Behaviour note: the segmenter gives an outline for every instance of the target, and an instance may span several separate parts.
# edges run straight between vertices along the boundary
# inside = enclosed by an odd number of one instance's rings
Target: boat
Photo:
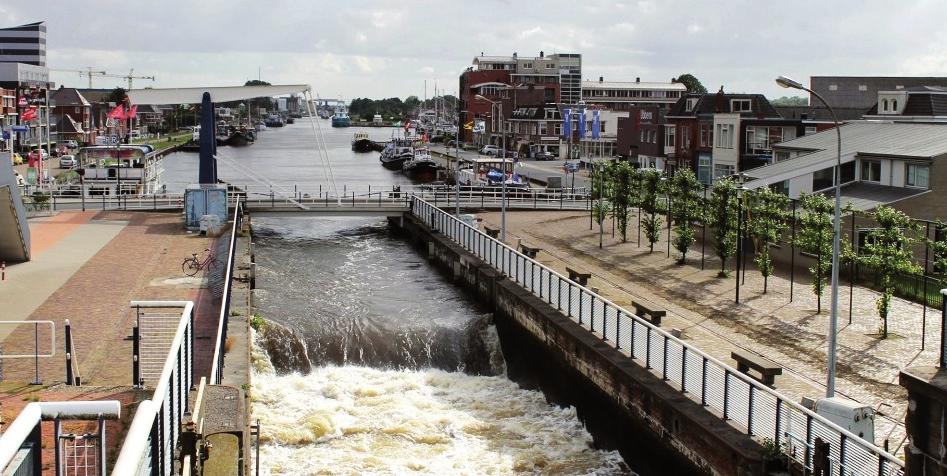
[[[281,116],[275,114],[271,114],[265,118],[264,123],[267,127],[283,127],[285,124]]]
[[[507,188],[525,190],[529,189],[528,179],[515,172],[515,160],[508,158],[481,157],[474,159],[468,159],[463,162],[457,173],[457,179],[460,184],[465,186],[500,187],[505,184]]]
[[[432,157],[430,151],[426,148],[416,148],[411,159],[405,161],[402,167],[403,173],[413,180],[432,180],[436,177],[438,166]]]
[[[413,157],[414,140],[407,138],[393,138],[382,151],[380,156],[380,160],[383,166],[389,169],[396,170],[401,170],[405,162]]]
[[[379,114],[374,114],[372,121],[373,126],[382,126],[383,124],[383,119],[381,115]]]
[[[331,122],[332,127],[350,127],[350,118],[347,112],[347,108],[341,104],[335,108],[335,113],[332,115]]]
[[[76,156],[78,162],[76,167],[84,170],[83,178],[86,194],[91,195],[149,194],[162,193],[165,187],[161,184],[162,169],[160,159],[151,145],[120,145],[118,146],[92,146],[80,148]]]
[[[232,125],[226,127],[221,130],[222,132],[217,135],[216,140],[218,146],[246,146],[255,142],[256,135],[253,129],[245,127],[237,127]]]
[[[369,152],[373,150],[374,146],[373,142],[369,139],[369,135],[364,132],[356,132],[352,141],[352,150],[356,152]]]

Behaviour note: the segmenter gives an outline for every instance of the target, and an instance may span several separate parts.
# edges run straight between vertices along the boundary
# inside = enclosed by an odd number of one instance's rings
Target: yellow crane
[[[87,67],[84,69],[79,70],[69,69],[58,69],[50,68],[50,71],[76,73],[80,76],[86,76],[88,79],[88,86],[90,89],[93,87],[92,80],[94,76],[117,78],[121,78],[126,80],[130,91],[133,87],[133,80],[138,79],[155,81],[155,76],[138,76],[134,75],[134,69],[130,69],[128,74],[115,74],[104,71],[95,70],[91,67]]]

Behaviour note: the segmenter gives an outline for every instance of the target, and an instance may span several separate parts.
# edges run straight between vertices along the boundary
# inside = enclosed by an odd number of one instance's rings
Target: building
[[[94,142],[94,136],[92,128],[92,105],[76,88],[59,87],[50,94],[50,104],[52,108],[51,119],[51,140],[57,143],[67,140],[74,140],[81,144],[86,144]]]
[[[889,120],[895,120],[899,122],[947,122],[947,87],[929,86],[917,86],[898,90],[879,91],[875,104],[864,115],[864,119]]]
[[[554,103],[539,103],[534,105],[518,105],[512,111],[508,121],[508,131],[513,138],[510,150],[517,153],[521,157],[535,158],[537,153],[548,153],[559,156],[559,151],[562,122],[561,114],[558,105]]]
[[[835,109],[856,108],[866,110],[874,105],[880,91],[894,91],[923,86],[934,86],[947,87],[947,77],[870,77],[848,76],[812,76],[810,80],[810,89],[822,96],[831,107]],[[818,100],[810,97],[810,105],[816,105]]]
[[[803,129],[803,135],[809,135],[829,129],[834,127],[834,121],[832,116],[827,108],[819,106],[774,106],[777,112],[785,119],[792,119],[801,121]],[[860,120],[867,110],[864,108],[833,108],[840,123],[855,120]]]
[[[942,199],[947,190],[947,124],[939,123],[932,124],[886,121],[858,121],[844,124],[840,129],[842,142],[840,179],[843,204],[850,203],[857,210],[870,210],[881,204],[889,204],[917,219],[938,220],[947,215],[947,201]],[[833,130],[798,138],[775,146],[776,163],[746,172],[751,179],[746,185],[751,188],[767,186],[785,193],[793,199],[804,193],[828,192],[833,190],[833,172],[837,159],[837,133]]]
[[[10,150],[12,143],[10,139],[10,127],[17,123],[17,108],[16,91],[12,89],[6,89],[0,88],[0,150],[6,151]]]
[[[40,147],[46,147],[50,143],[48,109],[48,90],[53,86],[49,81],[49,70],[45,67],[22,63],[0,63],[0,88],[13,90],[16,97],[17,123],[21,125],[23,113],[30,109],[36,108],[36,119],[27,122],[28,130],[16,134],[15,141],[17,150],[26,151]]]
[[[619,118],[617,122],[617,155],[627,158],[631,162],[642,168],[653,168],[666,171],[669,175],[673,175],[676,165],[669,165],[667,159],[668,155],[673,155],[674,151],[675,138],[673,134],[668,135],[668,131],[664,108],[654,105],[649,106],[633,106],[629,111],[630,116],[625,118]]]
[[[654,105],[661,108],[669,108],[688,92],[684,83],[672,82],[665,83],[659,82],[641,82],[639,77],[633,82],[604,81],[604,77],[599,77],[598,81],[582,81],[582,99],[586,105],[598,106],[606,109],[618,111],[627,111],[637,106]]]
[[[46,67],[46,25],[44,21],[35,23],[0,29],[0,63],[19,63],[41,67]]]
[[[690,167],[701,182],[708,184],[717,179],[772,163],[772,148],[774,144],[795,138],[801,134],[802,122],[798,119],[784,119],[762,94],[742,94],[725,93],[722,88],[716,93],[701,94],[690,93],[681,98],[666,114],[667,125],[665,129],[666,143],[674,145],[674,152],[667,157],[668,166],[673,168]]]
[[[470,142],[483,142],[483,135],[474,131],[480,129],[471,126],[485,120],[495,108],[490,101],[498,101],[502,90],[509,88],[518,88],[531,87],[542,92],[542,98],[530,104],[560,103],[569,104],[576,104],[582,99],[581,82],[581,54],[563,53],[548,55],[541,51],[538,56],[532,57],[519,56],[516,52],[511,56],[487,56],[482,53],[472,61],[472,66],[463,72],[459,79],[459,89],[461,122],[472,127],[465,128],[463,140]],[[477,99],[478,94],[490,100]]]

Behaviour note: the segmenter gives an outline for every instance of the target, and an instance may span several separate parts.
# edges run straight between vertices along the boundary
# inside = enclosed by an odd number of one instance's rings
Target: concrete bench
[[[500,229],[498,228],[487,225],[484,225],[483,228],[487,235],[493,238],[498,239],[499,237]]]
[[[737,367],[739,371],[757,380],[766,385],[770,386],[774,385],[775,375],[782,375],[782,367],[776,363],[757,354],[750,352],[749,351],[731,351],[731,358],[737,362]],[[750,368],[756,371],[760,374],[760,378],[755,377],[749,373]]]
[[[520,251],[525,255],[530,258],[535,259],[538,253],[542,248],[531,246],[524,243],[520,243]]]
[[[566,267],[566,271],[568,272],[570,280],[582,286],[586,286],[591,276],[591,273],[582,272],[574,269],[570,267]]]
[[[652,324],[659,327],[661,326],[662,318],[666,316],[666,310],[653,308],[639,302],[632,302],[632,307],[634,307],[637,316],[647,320]]]

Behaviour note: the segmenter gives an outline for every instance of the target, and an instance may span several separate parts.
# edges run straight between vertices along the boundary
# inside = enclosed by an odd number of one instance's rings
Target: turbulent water
[[[618,452],[597,450],[573,409],[549,405],[541,392],[522,389],[505,377],[505,364],[490,312],[477,305],[435,271],[405,241],[392,236],[385,222],[374,218],[307,218],[253,219],[257,273],[256,308],[270,322],[255,338],[252,416],[261,420],[261,474],[435,474],[631,474]],[[302,128],[298,125],[264,132],[255,146],[225,151],[284,187],[318,184],[321,172],[309,153],[308,128]],[[387,185],[406,182],[404,178],[380,167],[376,154],[353,154],[347,148],[353,130],[325,130],[338,182]],[[175,154],[164,163],[169,183],[186,183],[197,167],[192,154]],[[239,183],[232,171],[220,168],[222,179]],[[372,130],[375,137],[384,138],[388,130]]]

